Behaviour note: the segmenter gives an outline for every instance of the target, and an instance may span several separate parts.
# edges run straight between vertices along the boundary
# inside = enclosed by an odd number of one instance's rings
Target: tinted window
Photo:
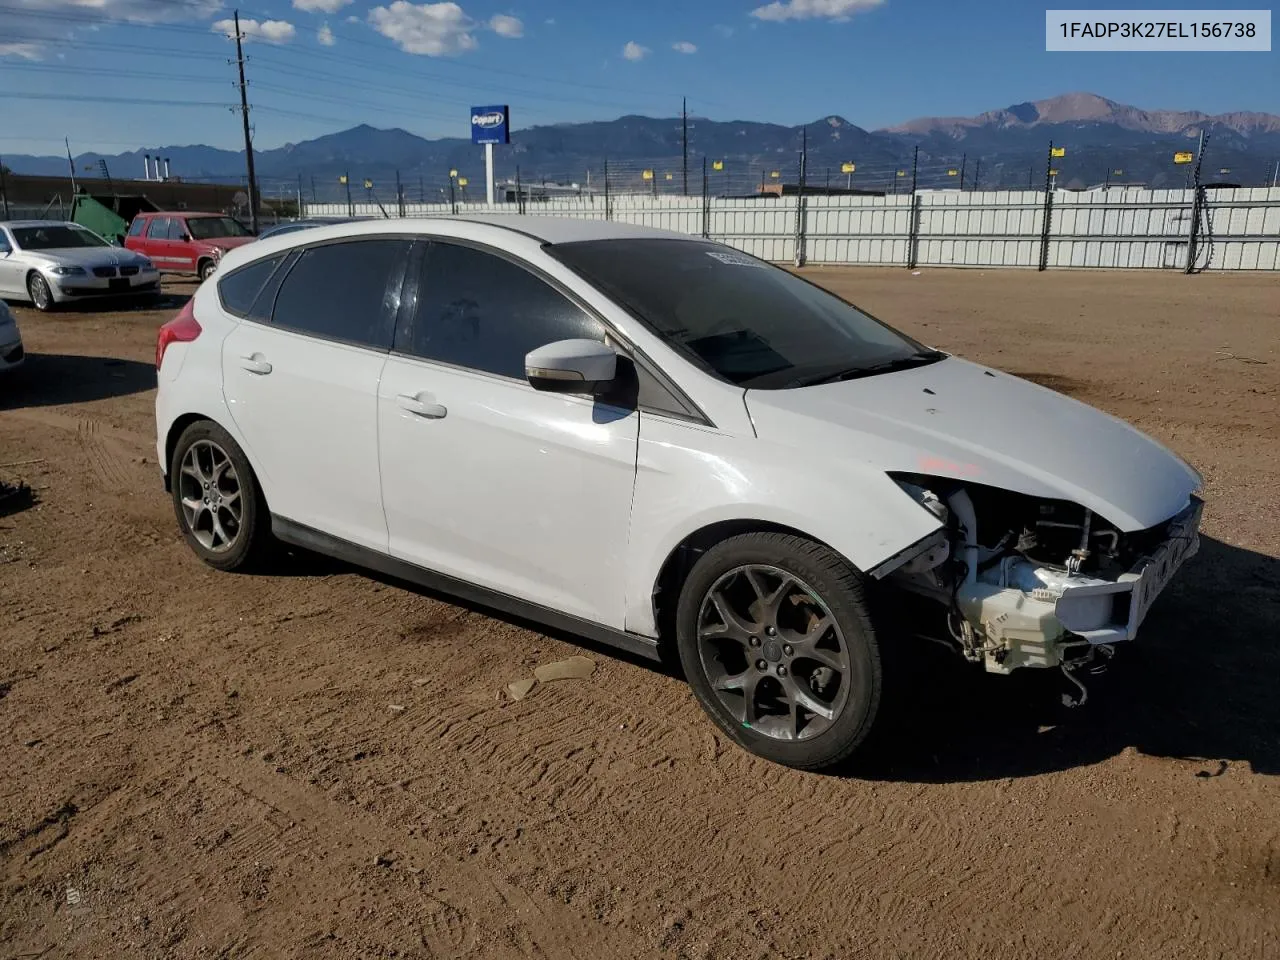
[[[230,273],[218,281],[218,292],[224,308],[229,312],[237,316],[243,317],[247,316],[262,288],[275,269],[286,258],[283,254],[278,257],[257,261]]]
[[[128,235],[136,237],[142,235],[146,225],[146,220],[139,218],[135,218],[132,222],[128,231]]]
[[[150,219],[150,227],[147,234],[148,238],[155,240],[163,240],[168,238],[168,233],[170,220],[166,217],[160,217]]]
[[[195,217],[188,220],[189,232],[193,238],[199,240],[229,237],[245,237],[251,235],[248,229],[232,218],[228,217]]]
[[[276,299],[272,323],[327,338],[385,349],[390,348],[395,311],[399,303],[399,284],[389,284],[393,270],[398,267],[409,245],[407,240],[372,239],[324,245],[305,250],[285,278]]]
[[[519,379],[525,378],[525,355],[533,349],[558,340],[574,338],[605,339],[604,326],[532,273],[492,254],[459,245],[434,243],[428,251],[420,284],[417,311],[396,346],[403,351],[429,359]]]
[[[629,310],[678,351],[713,374],[732,383],[757,389],[792,387],[930,363],[941,357],[817,286],[765,262],[709,241],[653,239],[621,239],[561,244],[547,249]]]
[[[13,227],[14,240],[20,250],[42,250],[109,246],[107,242],[97,235],[86,229],[74,224],[51,223],[37,227]]]

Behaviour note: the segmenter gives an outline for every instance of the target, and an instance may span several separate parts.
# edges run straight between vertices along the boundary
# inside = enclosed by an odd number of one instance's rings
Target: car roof
[[[519,242],[536,247],[586,241],[606,241],[632,239],[656,239],[686,242],[709,241],[694,235],[616,222],[533,215],[473,215],[374,219],[362,218],[350,222],[318,225],[309,229],[276,233],[236,247],[223,256],[221,270],[235,269],[245,263],[299,247],[371,236],[401,235],[484,240],[516,247]]]
[[[225,217],[229,215],[220,213],[203,211],[192,211],[182,210],[162,211],[142,211],[135,215],[135,218],[160,217],[165,216],[171,217],[178,216],[191,218],[214,217]]]
[[[71,221],[57,220],[28,219],[26,220],[20,220],[0,221],[0,226],[11,228],[20,228],[59,225],[65,225],[82,226]]]
[[[645,238],[695,240],[700,238],[681,233],[609,220],[584,219],[537,215],[513,215],[501,214],[429,218],[424,218],[426,223],[441,219],[461,220],[515,231],[545,243],[556,244],[584,241]]]

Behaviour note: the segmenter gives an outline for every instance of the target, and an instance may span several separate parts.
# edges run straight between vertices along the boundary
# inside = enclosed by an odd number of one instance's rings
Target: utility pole
[[[315,178],[313,174],[310,177],[311,188],[311,192],[312,200],[313,204],[317,203],[316,189],[315,182]]]
[[[10,219],[10,213],[9,202],[7,194],[7,186],[5,168],[3,164],[2,157],[0,157],[0,201],[3,205],[4,217],[6,220]]]
[[[67,155],[70,170],[71,184],[71,189],[73,197],[77,191],[76,182],[76,174],[74,162],[72,159],[71,151],[69,145],[69,138],[64,137],[64,144],[66,145]]]
[[[970,191],[979,191],[980,181],[981,158],[978,158],[975,165],[975,171],[973,183]]]
[[[688,197],[688,135],[687,112],[687,98],[682,97],[682,157],[683,179],[683,194]]]
[[[914,147],[913,158],[911,196],[909,214],[908,258],[907,269],[915,269],[917,262],[918,198],[917,189],[918,157],[918,145]]]
[[[259,211],[259,204],[254,165],[253,150],[250,131],[249,108],[247,101],[247,87],[244,68],[245,61],[242,48],[242,36],[239,23],[238,9],[234,13],[235,36],[241,107],[242,121],[246,155],[251,232],[256,235],[259,227],[258,215]]]
[[[1053,194],[1052,184],[1053,173],[1052,169],[1054,148],[1051,140],[1048,149],[1048,155],[1046,163],[1045,190],[1042,218],[1041,248],[1038,268],[1038,272],[1043,272],[1047,269],[1048,257],[1048,248],[1050,240],[1052,214]]]
[[[1191,275],[1196,269],[1197,250],[1199,238],[1201,217],[1204,206],[1204,190],[1201,184],[1201,170],[1205,145],[1208,139],[1202,127],[1193,176],[1193,201],[1188,248],[1187,261],[1184,272]]]
[[[967,153],[962,153],[962,164],[960,170],[960,175],[959,186],[960,192],[964,190],[967,160]]]

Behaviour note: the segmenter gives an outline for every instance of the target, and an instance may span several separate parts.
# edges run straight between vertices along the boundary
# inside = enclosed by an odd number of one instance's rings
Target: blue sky
[[[1081,89],[1145,108],[1280,112],[1280,53],[1045,53],[1044,6],[1020,0],[775,0],[648,0],[643,4],[604,4],[565,0],[464,0],[459,4],[380,0],[248,0],[240,15],[254,39],[246,45],[257,145],[266,149],[361,123],[404,128],[424,136],[467,136],[467,104],[511,103],[513,126],[610,118],[626,113],[675,116],[686,94],[691,112],[719,119],[752,119],[794,124],[837,113],[869,129],[925,115],[965,115]],[[233,48],[218,25],[233,9],[221,0],[0,0],[0,153],[59,153],[66,134],[76,152],[191,143],[237,148],[241,139],[239,118],[226,108],[235,101]]]

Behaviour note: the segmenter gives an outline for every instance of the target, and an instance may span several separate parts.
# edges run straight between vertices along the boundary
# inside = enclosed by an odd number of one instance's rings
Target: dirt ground
[[[101,958],[644,957],[733,958],[977,957],[1280,958],[1280,276],[811,269],[815,277],[924,341],[1035,379],[1128,419],[1196,464],[1207,480],[1203,546],[1079,710],[1060,707],[1061,676],[998,679],[924,659],[913,712],[893,734],[892,749],[842,777],[796,773],[755,759],[722,741],[679,679],[566,636],[553,636],[317,559],[291,557],[267,576],[223,575],[202,567],[182,542],[153,461],[154,332],[192,290],[173,283],[163,311],[17,313],[31,357],[23,373],[0,382],[0,479],[30,481],[40,501],[0,522],[0,956]],[[577,652],[597,662],[590,678],[540,686],[518,703],[501,694],[508,682]]]

